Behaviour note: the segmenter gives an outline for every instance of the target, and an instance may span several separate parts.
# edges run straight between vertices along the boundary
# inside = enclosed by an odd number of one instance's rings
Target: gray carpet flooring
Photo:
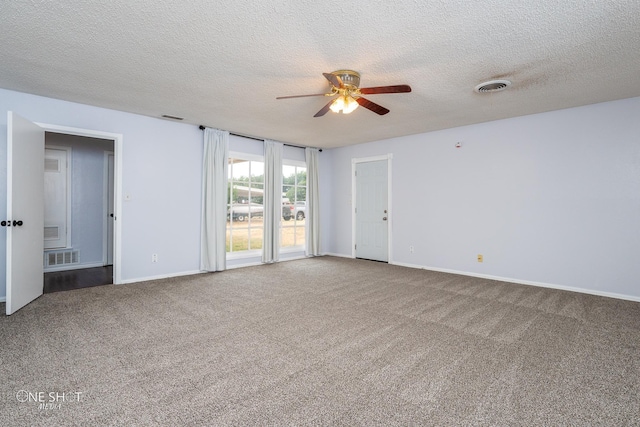
[[[110,285],[44,295],[11,317],[0,317],[0,426],[284,425],[440,425],[445,426],[640,425],[640,303],[407,268],[360,260],[322,257],[200,275],[118,286]]]

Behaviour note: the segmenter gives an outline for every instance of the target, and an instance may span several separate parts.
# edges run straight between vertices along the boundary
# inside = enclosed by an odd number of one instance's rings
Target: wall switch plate
[[[153,263],[157,263],[158,261],[158,254],[152,254],[152,261]]]

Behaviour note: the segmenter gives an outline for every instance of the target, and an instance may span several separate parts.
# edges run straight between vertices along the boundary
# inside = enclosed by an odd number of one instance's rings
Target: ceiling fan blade
[[[323,96],[328,96],[332,94],[327,94],[323,93],[321,94],[312,94],[302,95],[286,96],[276,97],[276,99],[280,99],[299,98],[304,97]]]
[[[359,105],[372,111],[380,115],[384,115],[390,112],[391,111],[387,109],[362,97],[359,97],[355,100],[357,101]]]
[[[338,88],[342,88],[343,84],[342,79],[334,74],[327,73],[323,73],[323,75],[334,87]]]
[[[376,87],[362,88],[358,91],[363,94],[372,94],[395,93],[402,93],[411,92],[411,87],[407,85],[395,85],[391,86],[384,86]]]
[[[320,117],[326,114],[330,109],[330,107],[334,101],[334,99],[330,100],[325,106],[314,115],[314,117]]]

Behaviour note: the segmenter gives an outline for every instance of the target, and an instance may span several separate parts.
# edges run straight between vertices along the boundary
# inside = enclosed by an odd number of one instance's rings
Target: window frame
[[[301,244],[293,246],[282,246],[282,238],[281,236],[280,249],[280,253],[283,254],[295,252],[304,252],[306,241]],[[298,168],[303,168],[307,171],[307,165],[305,161],[284,159],[282,162],[283,170],[285,166],[292,166]],[[294,207],[294,214],[291,221],[293,221],[292,225],[286,225],[290,222],[280,220],[280,234],[284,228],[295,228],[300,226],[296,224],[298,221],[295,214],[295,201],[290,201]],[[281,187],[284,191],[284,169],[282,174],[283,180]],[[304,230],[306,235],[307,223],[305,218]],[[305,204],[308,208],[308,203],[306,197],[306,191],[305,192]],[[306,188],[306,184],[303,186]]]
[[[249,162],[261,162],[264,170],[264,156],[253,154],[234,151],[229,151],[227,161],[229,169],[229,173],[227,177],[228,181],[228,188],[232,188],[229,184],[233,182],[233,181],[229,179],[229,175],[232,175],[231,166],[229,162],[230,159],[238,159],[245,160]],[[261,257],[262,255],[263,248],[258,249],[250,249],[239,251],[226,251],[226,259],[230,260],[248,258]],[[234,221],[229,221],[230,226],[226,226],[226,231],[233,230]],[[251,218],[249,218],[248,227],[248,231],[249,237],[251,232]],[[261,226],[255,228],[260,228],[264,231],[264,222]],[[230,201],[230,194],[227,195],[227,200]],[[263,192],[264,190],[264,183],[263,185]]]

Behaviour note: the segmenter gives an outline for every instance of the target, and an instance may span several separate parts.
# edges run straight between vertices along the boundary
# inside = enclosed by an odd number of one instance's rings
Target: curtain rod
[[[228,133],[231,135],[259,141],[265,141],[262,139],[258,138],[239,134],[231,132]],[[303,149],[308,147],[290,144],[288,143],[283,143],[283,145],[297,148],[301,148]],[[203,125],[199,125],[199,129],[204,131],[206,127]],[[322,152],[322,149],[318,149],[319,152]]]

